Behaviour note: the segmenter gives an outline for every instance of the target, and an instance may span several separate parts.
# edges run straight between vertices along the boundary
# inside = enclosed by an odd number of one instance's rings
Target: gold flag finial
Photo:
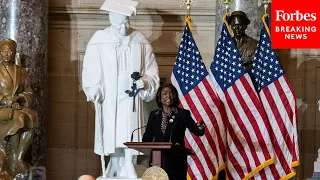
[[[195,0],[181,0],[180,7],[182,7],[186,5],[187,9],[187,16],[190,16],[190,12],[192,5],[194,7],[196,3]]]
[[[264,5],[265,13],[267,13],[269,5],[271,2],[271,0],[259,0],[258,3],[258,7],[260,7],[263,3]]]
[[[226,12],[227,13],[229,13],[230,7],[230,3],[234,1],[235,0],[219,0],[220,5],[225,4]]]

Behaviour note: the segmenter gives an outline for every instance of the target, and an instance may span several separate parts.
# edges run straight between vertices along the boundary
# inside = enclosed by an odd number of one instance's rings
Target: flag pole
[[[186,6],[187,10],[187,17],[190,16],[191,7],[196,5],[194,4],[196,3],[195,0],[181,0],[180,5],[180,7]]]
[[[227,21],[226,22],[226,17],[230,15],[230,6],[231,2],[235,1],[233,0],[219,0],[220,4],[220,5],[225,4],[225,6],[226,12],[224,16],[223,21],[226,25],[229,33],[231,35],[232,33],[229,25]]]
[[[231,2],[235,1],[233,0],[219,0],[220,5],[224,4],[225,6],[226,12],[223,18],[223,23],[226,24],[228,31],[231,36],[232,33],[230,27],[227,21],[226,22],[226,17],[229,16],[230,16],[230,11],[229,13],[230,9],[230,6]]]
[[[225,4],[226,14],[228,14],[230,10],[230,3],[234,1],[235,0],[219,0],[220,4],[220,5]]]
[[[191,7],[195,6],[196,3],[195,0],[181,0],[180,7],[186,6],[187,12],[185,20],[189,27],[191,32],[192,32],[191,19],[190,13],[191,9]]]
[[[264,0],[263,3],[264,4],[265,14],[267,14],[267,12],[269,5],[271,2],[271,0]]]
[[[267,13],[269,5],[271,2],[271,0],[265,0],[263,1],[265,12],[265,13],[262,18],[262,21],[264,25],[269,36],[270,38],[270,31],[269,26],[268,28],[266,21],[265,23],[265,18],[270,16],[269,15],[268,13]]]

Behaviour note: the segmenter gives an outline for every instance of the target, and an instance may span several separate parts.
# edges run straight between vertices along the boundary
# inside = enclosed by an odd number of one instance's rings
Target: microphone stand
[[[130,142],[134,141],[133,140],[133,135],[135,131],[146,127],[148,125],[144,125],[144,126],[134,129],[131,135],[131,141]]]
[[[171,128],[169,141],[171,143],[172,134],[172,130]]]

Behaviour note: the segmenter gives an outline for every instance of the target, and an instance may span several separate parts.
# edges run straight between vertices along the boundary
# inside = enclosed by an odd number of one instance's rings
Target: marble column
[[[265,12],[263,3],[262,5],[258,4],[258,2],[263,0],[233,0],[230,5],[230,14],[234,11],[242,11],[246,13],[251,22],[248,26],[246,32],[247,35],[252,37],[258,41],[259,37],[261,29],[261,18]],[[221,32],[221,28],[223,23],[223,18],[226,12],[225,5],[219,3],[219,0],[217,0],[216,3],[216,33],[215,35],[217,43],[219,36]]]
[[[27,161],[36,166],[40,166],[45,165],[46,129],[45,131],[47,108],[47,74],[48,60],[47,56],[48,20],[48,0],[1,0],[0,5],[0,40],[10,38],[16,41],[18,45],[17,49],[17,53],[19,53],[21,58],[22,67],[26,68],[30,78],[32,87],[34,94],[33,104],[31,108],[37,112],[38,118],[38,128],[34,137],[34,139],[26,155]]]

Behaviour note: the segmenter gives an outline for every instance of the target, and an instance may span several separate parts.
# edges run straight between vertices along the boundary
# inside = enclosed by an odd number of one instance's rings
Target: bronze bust
[[[234,36],[233,38],[240,53],[243,62],[248,72],[251,70],[252,66],[253,57],[254,57],[258,42],[258,41],[247,35],[246,36],[245,30],[246,32],[247,27],[250,23],[250,20],[248,19],[246,14],[242,11],[234,11],[231,15],[230,20],[231,28],[233,32]]]
[[[0,175],[8,173],[13,176],[18,173],[24,173],[28,167],[23,160],[26,152],[32,140],[33,134],[33,130],[37,125],[37,117],[34,111],[28,108],[30,107],[33,94],[28,77],[27,72],[20,66],[15,64],[16,47],[17,47],[16,42],[10,39],[7,39],[0,42],[0,55],[1,59],[0,68],[0,138]]]

